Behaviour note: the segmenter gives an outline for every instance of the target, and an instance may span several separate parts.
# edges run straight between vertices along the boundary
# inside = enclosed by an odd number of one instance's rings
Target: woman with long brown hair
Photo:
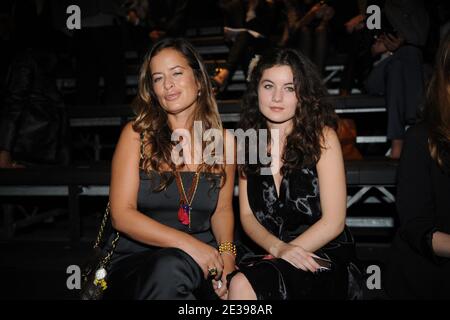
[[[240,126],[244,130],[268,130],[267,138],[260,136],[257,144],[264,154],[271,154],[271,164],[264,165],[262,161],[251,163],[252,144],[245,145],[246,163],[239,164],[240,216],[244,231],[261,248],[260,252],[247,252],[239,261],[239,270],[230,276],[229,299],[293,299],[348,298],[348,271],[353,255],[353,239],[345,226],[346,208],[346,188],[344,164],[340,145],[336,133],[337,118],[332,107],[321,100],[325,92],[320,76],[310,61],[298,51],[291,49],[277,49],[262,56],[252,72],[244,102]],[[242,149],[238,143],[238,153]]]
[[[135,103],[138,116],[123,129],[113,157],[110,196],[112,225],[121,234],[112,258],[105,298],[148,299],[184,299],[226,297],[226,275],[234,270],[233,219],[232,201],[235,165],[216,161],[208,162],[203,159],[197,163],[189,160],[203,153],[206,143],[204,137],[208,129],[214,129],[222,134],[223,130],[207,73],[199,55],[187,41],[180,39],[166,39],[155,44],[144,60],[139,77],[139,91]],[[200,145],[196,145],[189,137],[193,135],[196,120],[200,122]],[[221,137],[226,147],[233,144],[233,139],[226,134]],[[174,153],[182,141],[183,148]],[[188,135],[175,135],[179,131]]]
[[[435,69],[427,91],[427,99],[422,122],[409,129],[407,133],[398,171],[397,202],[397,209],[400,220],[400,226],[392,245],[391,253],[385,285],[388,293],[392,298],[424,298],[428,299],[437,298],[448,298],[450,294],[450,160],[450,33],[447,33],[441,44],[436,58]]]

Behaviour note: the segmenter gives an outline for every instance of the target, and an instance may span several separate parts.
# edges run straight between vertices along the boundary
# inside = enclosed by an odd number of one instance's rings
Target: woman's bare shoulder
[[[130,121],[123,127],[121,135],[122,136],[128,139],[135,140],[140,140],[140,134],[134,130],[133,125],[133,121]]]
[[[335,144],[339,142],[339,139],[337,133],[333,128],[325,125],[322,131],[322,146],[326,148],[332,147],[337,145]]]
[[[140,134],[133,129],[133,122],[128,122],[123,128],[118,142],[116,147],[115,154],[116,158],[118,156],[121,158],[126,157],[124,158],[133,157],[131,158],[139,157],[140,153]]]

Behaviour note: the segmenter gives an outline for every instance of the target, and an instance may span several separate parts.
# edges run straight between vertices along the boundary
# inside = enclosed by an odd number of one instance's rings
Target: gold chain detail
[[[224,242],[219,245],[219,252],[220,254],[224,253],[228,253],[233,255],[235,258],[237,254],[236,245],[231,242]]]
[[[115,249],[120,236],[119,232],[116,232],[116,235],[112,242],[111,249],[108,253],[103,259],[102,264],[104,267],[108,264],[110,260],[112,255],[113,255]]]
[[[195,196],[198,185],[199,177],[199,173],[195,172],[193,178],[195,182],[194,187],[194,189],[192,193],[191,199],[188,199],[184,188],[183,182],[180,174],[180,182],[183,195],[188,205],[191,206],[192,203]]]
[[[108,202],[102,221],[94,246],[94,248],[98,248],[100,246],[100,242],[103,236],[104,231],[108,218],[110,215],[110,203]],[[102,260],[101,264],[104,268],[108,264],[115,249],[120,236],[119,232],[116,231],[116,235],[112,242],[111,249],[108,253]]]
[[[104,231],[108,218],[110,214],[110,205],[109,201],[106,207],[105,212],[105,213],[103,216],[99,231],[95,242],[94,247],[95,248],[99,247]]]
[[[178,171],[177,173],[179,176],[180,184],[182,192],[183,195],[186,202],[189,207],[189,213],[188,220],[189,224],[188,226],[190,230],[191,228],[191,205],[194,199],[198,185],[200,173],[198,171],[194,173],[193,181],[194,185],[194,189],[191,195],[191,199],[188,199],[185,190],[181,176],[181,175]]]

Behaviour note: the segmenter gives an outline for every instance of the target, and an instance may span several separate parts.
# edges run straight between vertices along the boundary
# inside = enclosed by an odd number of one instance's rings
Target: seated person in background
[[[388,112],[387,137],[391,142],[391,149],[390,158],[395,159],[400,158],[405,127],[415,123],[418,110],[424,95],[424,83],[422,53],[422,49],[428,39],[429,17],[421,0],[410,1],[400,0],[386,0],[382,10],[382,31],[373,42],[372,53],[376,59],[366,81],[366,88],[368,93],[374,95],[384,95]]]
[[[338,53],[344,53],[345,60],[340,83],[340,96],[346,96],[350,95],[355,87],[361,90],[361,86],[367,75],[363,75],[364,70],[359,66],[361,57],[361,52],[364,48],[364,44],[361,31],[365,26],[365,15],[359,14],[361,11],[367,9],[359,6],[360,1],[353,0],[347,1],[339,1],[335,2],[334,7],[336,12],[335,17],[331,20],[330,31],[330,39],[333,45],[336,49]]]
[[[239,196],[241,221],[244,231],[260,247],[261,255],[249,252],[239,259],[239,271],[230,275],[229,299],[348,299],[351,267],[355,252],[353,238],[345,225],[346,209],[346,189],[344,163],[338,138],[335,132],[337,121],[333,108],[320,100],[326,91],[314,66],[305,56],[292,49],[278,49],[263,56],[250,75],[250,81],[243,103],[244,107],[239,127],[245,131],[249,129],[270,129],[265,141],[259,141],[256,145],[268,145],[258,154],[271,154],[270,165],[250,164],[248,160],[253,146],[245,147],[246,163],[240,165]],[[328,266],[321,265],[323,259],[328,260]]]
[[[400,220],[400,226],[392,245],[387,274],[384,285],[390,298],[403,299],[419,298],[426,299],[448,299],[450,295],[450,32],[443,41],[439,50],[432,79],[428,88],[426,106],[424,112],[424,121],[410,128],[405,135],[405,141],[398,171],[397,207]]]
[[[165,37],[181,37],[185,34],[188,11],[189,0],[127,0],[124,5],[127,9],[127,20],[134,26],[131,30],[134,41],[139,54],[140,60],[153,44]]]
[[[114,105],[124,103],[126,98],[126,66],[124,44],[121,22],[125,13],[121,6],[123,0],[64,0],[70,4],[78,5],[81,10],[81,28],[74,30],[73,41],[76,63],[77,103],[81,105],[94,105],[99,104]],[[103,78],[103,88],[100,87],[100,78]]]
[[[287,12],[287,21],[283,37],[281,41],[281,45],[298,49],[311,60],[315,63],[320,73],[323,72],[327,51],[329,21],[334,17],[334,9],[322,1],[306,0],[301,1],[295,0],[284,0]]]
[[[57,87],[54,73],[57,62],[57,56],[48,49],[35,47],[23,50],[14,59],[9,69],[6,82],[5,96],[0,105],[0,168],[16,168],[21,167],[25,164],[31,165],[36,164],[52,164],[67,165],[71,159],[68,144],[68,120],[62,96]]]
[[[269,36],[273,27],[272,23],[274,15],[272,10],[274,5],[265,0],[250,0],[246,1],[236,0],[221,0],[220,5],[224,15],[224,34],[230,46],[230,50],[225,64],[222,68],[218,68],[216,75],[212,79],[217,92],[223,91],[239,66],[243,69],[246,75],[250,60],[256,54],[260,54],[266,50],[269,46]]]

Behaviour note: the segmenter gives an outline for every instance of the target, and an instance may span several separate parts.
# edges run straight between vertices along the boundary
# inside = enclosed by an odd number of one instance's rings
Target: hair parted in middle
[[[295,93],[298,100],[293,121],[293,129],[287,137],[285,147],[280,159],[284,162],[281,171],[282,175],[288,173],[292,170],[315,166],[319,159],[323,148],[323,131],[326,126],[336,130],[338,118],[334,111],[333,107],[322,99],[326,94],[326,89],[317,69],[309,59],[297,50],[286,48],[275,48],[263,54],[249,76],[247,90],[243,98],[241,119],[238,127],[244,130],[251,129],[268,129],[267,120],[259,110],[258,99],[258,85],[265,70],[277,66],[288,66],[292,69]],[[239,165],[240,174],[244,177],[248,174],[260,173],[261,164],[248,164],[248,145],[245,146],[246,163]],[[266,145],[270,145],[270,130],[268,130],[267,141]]]
[[[172,160],[171,156],[172,150],[177,142],[171,140],[172,131],[168,121],[167,112],[162,108],[154,91],[150,63],[153,58],[165,49],[172,49],[180,52],[187,61],[189,66],[193,71],[196,80],[199,85],[199,93],[197,99],[197,106],[193,114],[192,122],[201,120],[202,126],[202,135],[209,129],[217,129],[223,132],[223,130],[217,105],[207,71],[200,56],[191,44],[183,39],[166,38],[155,44],[145,57],[139,74],[138,93],[133,102],[133,107],[137,115],[132,128],[140,134],[144,157],[141,166],[148,175],[152,170],[157,172],[161,178],[161,183],[154,191],[160,191],[166,188],[174,178],[173,172],[179,169]],[[218,172],[222,177],[222,186],[225,182],[225,168],[223,163],[206,164],[202,162],[201,167],[202,172]],[[202,150],[205,150],[206,142],[202,140]]]

